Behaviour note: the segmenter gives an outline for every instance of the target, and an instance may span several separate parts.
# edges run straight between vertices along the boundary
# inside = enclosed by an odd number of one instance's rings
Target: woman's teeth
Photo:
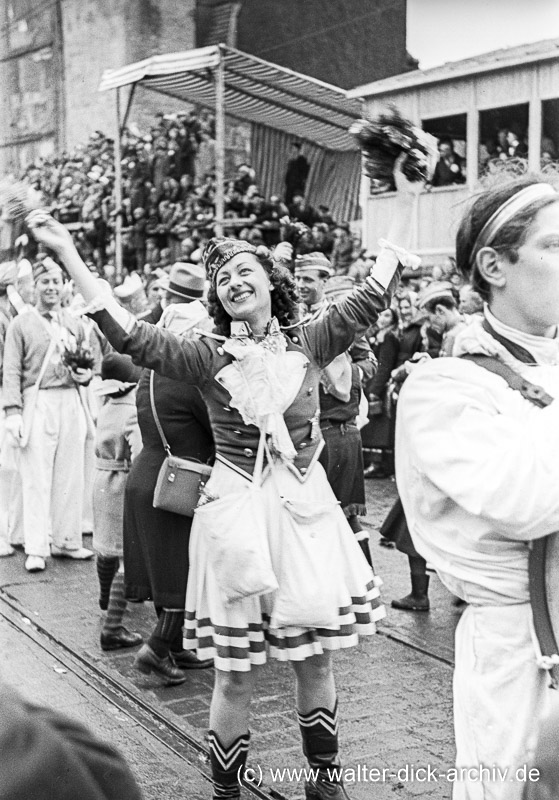
[[[247,297],[249,297],[251,293],[249,292],[244,292],[238,295],[237,295],[233,298],[233,302],[235,303],[244,301]]]

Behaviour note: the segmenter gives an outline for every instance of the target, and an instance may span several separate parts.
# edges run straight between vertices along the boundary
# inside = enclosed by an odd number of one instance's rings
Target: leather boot
[[[341,775],[341,767],[338,755],[338,722],[337,707],[337,700],[333,711],[323,708],[317,708],[305,714],[298,713],[298,717],[303,746],[303,751],[311,768],[315,773],[305,784],[305,794],[306,800],[349,800],[348,796],[343,785]]]
[[[249,732],[240,736],[227,747],[223,745],[215,731],[208,731],[208,739],[213,786],[214,787],[213,800],[238,800],[240,796],[241,785],[239,779],[242,775],[246,762],[250,738]]]
[[[398,600],[393,600],[391,604],[393,608],[400,610],[415,611],[430,611],[430,605],[428,595],[428,590],[430,577],[427,575],[417,575],[411,574],[411,578],[412,590],[410,594]]]

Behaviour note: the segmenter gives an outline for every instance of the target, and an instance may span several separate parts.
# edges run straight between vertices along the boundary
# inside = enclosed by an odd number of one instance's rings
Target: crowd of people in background
[[[148,274],[158,268],[167,268],[176,260],[200,261],[204,245],[213,233],[216,212],[215,141],[215,119],[210,113],[189,111],[181,114],[157,114],[148,133],[142,136],[137,129],[124,131],[121,145],[123,202],[118,212],[121,218],[123,263],[125,270]],[[38,192],[42,204],[72,230],[78,248],[85,261],[104,271],[104,277],[114,284],[114,235],[117,212],[114,201],[115,169],[113,140],[96,130],[85,144],[58,156],[44,158],[28,166],[22,178]],[[313,248],[331,256],[339,272],[351,263],[354,248],[348,222],[334,220],[327,205],[311,206],[304,195],[310,166],[299,141],[293,141],[291,156],[286,163],[283,195],[263,196],[254,168],[247,163],[238,164],[234,175],[226,181],[224,201],[225,234],[259,245],[274,246],[281,239],[280,220],[288,216],[303,223],[314,231]]]

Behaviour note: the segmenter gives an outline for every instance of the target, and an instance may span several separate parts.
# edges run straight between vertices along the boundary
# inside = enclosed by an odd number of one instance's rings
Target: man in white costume
[[[89,558],[94,554],[81,545],[81,524],[84,471],[83,456],[86,428],[85,417],[77,387],[78,383],[87,383],[91,378],[91,370],[74,373],[63,363],[64,349],[80,344],[84,336],[83,326],[60,307],[63,279],[61,268],[47,256],[34,269],[36,306],[28,312],[18,316],[9,324],[5,342],[3,372],[3,407],[6,413],[5,428],[21,449],[20,470],[23,492],[23,523],[26,558],[25,567],[30,572],[43,571],[47,555],[81,560]]]
[[[529,542],[559,530],[559,256],[559,196],[551,186],[525,178],[493,189],[478,197],[462,221],[457,238],[457,264],[486,302],[484,317],[475,320],[457,336],[454,356],[479,355],[492,356],[546,391],[555,401],[543,408],[512,388],[504,378],[465,358],[452,357],[425,362],[413,369],[399,397],[396,445],[397,482],[414,544],[423,557],[433,564],[446,587],[469,604],[457,627],[454,685],[454,710],[458,776],[453,788],[453,800],[520,800],[539,722],[548,711],[554,695],[534,638],[528,575]]]

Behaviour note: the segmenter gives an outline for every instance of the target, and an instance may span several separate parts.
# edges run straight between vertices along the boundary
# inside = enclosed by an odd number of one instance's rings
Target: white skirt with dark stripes
[[[226,671],[249,671],[252,665],[265,664],[268,655],[282,661],[299,661],[326,651],[356,646],[359,635],[373,635],[376,631],[375,622],[385,617],[385,610],[380,600],[379,586],[383,583],[371,570],[339,505],[333,508],[331,521],[340,539],[342,558],[339,568],[345,579],[338,584],[338,618],[335,624],[326,628],[284,627],[275,629],[269,625],[276,592],[257,597],[246,598],[229,605],[224,603],[208,554],[202,530],[195,515],[190,538],[190,570],[187,587],[185,623],[185,648],[196,650],[200,659],[214,658],[216,668]],[[269,470],[265,476],[262,487],[267,515],[267,533],[273,565],[279,563],[281,553],[279,493],[291,499],[322,504],[336,499],[328,483],[322,466],[317,462],[303,483],[287,468],[278,463],[273,480]],[[247,478],[218,460],[206,487],[209,495],[216,498],[241,490],[249,484]]]

